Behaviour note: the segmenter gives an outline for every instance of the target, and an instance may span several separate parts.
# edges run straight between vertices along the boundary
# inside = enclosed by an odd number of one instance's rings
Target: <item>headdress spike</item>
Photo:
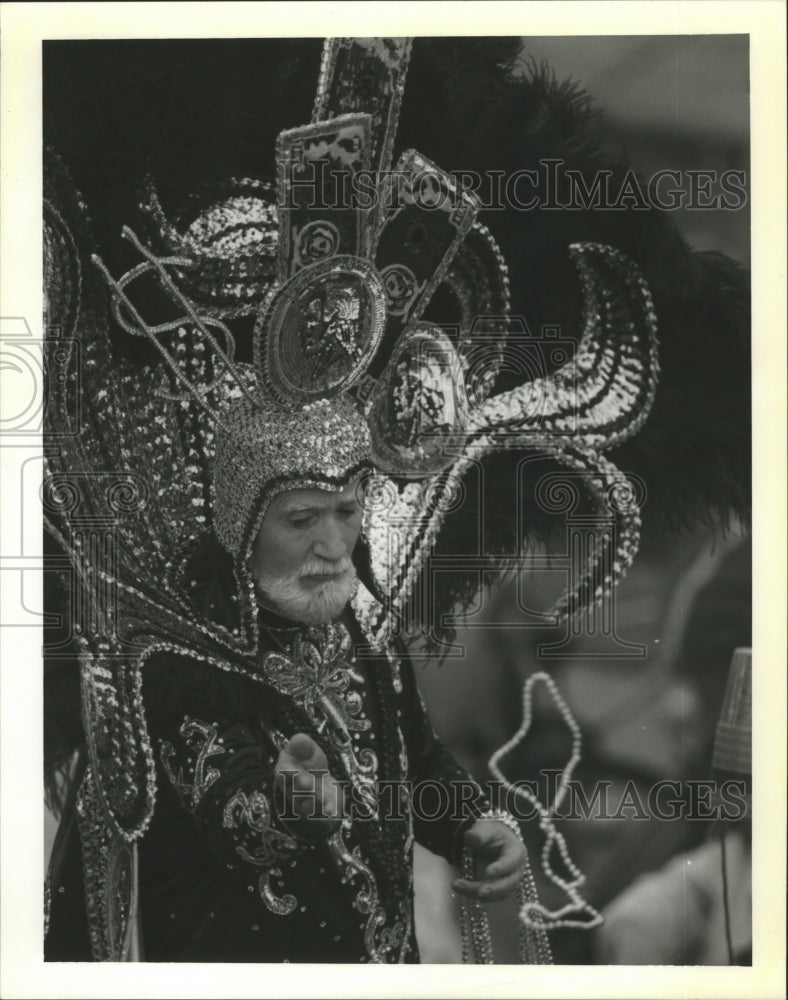
[[[126,292],[126,286],[144,274],[153,272],[157,275],[166,293],[184,312],[185,318],[208,342],[221,360],[225,369],[232,375],[241,393],[250,400],[254,399],[246,387],[246,380],[234,363],[234,342],[231,332],[224,323],[216,319],[204,319],[171,278],[165,266],[190,267],[192,262],[178,257],[159,258],[149,250],[129,227],[123,226],[122,236],[131,243],[145,259],[116,281],[98,255],[92,254],[92,260],[113,292],[112,312],[119,325],[130,335],[144,335],[160,353],[166,365],[192,398],[215,420],[218,415],[217,410],[208,401],[208,396],[220,378],[200,388],[187,376],[178,363],[160,341],[159,334],[176,330],[184,324],[184,317],[154,325],[147,323]],[[209,329],[208,323],[219,328],[225,340],[224,348]],[[121,306],[126,310],[132,322],[122,313]],[[160,395],[169,395],[161,390]]]

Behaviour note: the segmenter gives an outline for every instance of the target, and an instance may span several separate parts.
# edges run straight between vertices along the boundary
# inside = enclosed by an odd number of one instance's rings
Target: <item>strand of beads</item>
[[[520,918],[520,929],[519,958],[520,964],[552,964],[552,954],[543,918],[538,914],[531,924]],[[538,902],[537,891],[529,860],[526,864],[518,889],[517,902],[518,916]]]
[[[491,936],[486,912],[479,901],[460,896],[460,912],[462,964],[494,964]],[[463,878],[469,880],[475,880],[475,860],[473,852],[468,848],[463,848],[461,870]]]
[[[525,899],[520,909],[519,917],[523,926],[535,932],[562,927],[589,929],[602,923],[601,916],[577,891],[586,878],[572,860],[565,839],[555,826],[553,818],[567,793],[570,779],[581,758],[582,741],[580,728],[552,678],[544,672],[536,672],[527,679],[523,688],[523,719],[516,733],[492,755],[488,764],[491,774],[501,782],[505,790],[539,816],[539,826],[546,836],[541,856],[542,868],[549,880],[567,894],[569,902],[558,910],[550,911],[537,901],[534,887],[532,899]],[[533,717],[533,689],[537,682],[544,683],[572,735],[572,751],[568,762],[562,772],[553,801],[549,808],[544,806],[534,794],[521,784],[513,785],[500,770],[500,762],[527,737]],[[555,846],[570,878],[564,878],[557,874],[551,865],[550,858]],[[588,919],[580,919],[584,914]]]

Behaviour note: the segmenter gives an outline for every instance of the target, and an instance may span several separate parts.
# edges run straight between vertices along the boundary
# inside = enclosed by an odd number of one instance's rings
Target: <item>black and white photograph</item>
[[[766,0],[748,4],[536,4],[309,4],[163,4],[160,28],[150,4],[4,4],[3,100],[11,115],[3,149],[2,425],[3,995],[12,996],[462,996],[779,996],[785,956],[785,490],[785,222],[784,7]],[[386,979],[374,965],[410,966]]]

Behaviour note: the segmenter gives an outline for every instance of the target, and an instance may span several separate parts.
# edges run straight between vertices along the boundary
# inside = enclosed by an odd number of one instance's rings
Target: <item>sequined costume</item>
[[[408,660],[401,661],[399,693],[395,691],[389,661],[353,662],[351,637],[341,623],[312,630],[310,652],[330,658],[325,670],[312,674],[302,665],[307,684],[325,686],[331,703],[351,712],[352,739],[343,753],[356,759],[354,796],[359,808],[370,801],[362,786],[385,788],[378,806],[388,817],[356,820],[326,840],[308,841],[278,819],[281,806],[272,781],[272,765],[292,725],[303,729],[303,720],[272,701],[272,691],[240,678],[215,680],[215,671],[183,658],[155,656],[145,669],[144,688],[157,775],[157,805],[150,827],[142,841],[139,860],[140,931],[144,958],[149,961],[267,961],[316,962],[419,961],[413,926],[412,857],[414,838],[457,865],[461,854],[460,832],[486,807],[481,792],[438,742],[426,717]],[[70,908],[54,886],[53,933],[48,944],[50,959],[90,957],[86,939],[69,938],[57,923]],[[265,611],[261,633],[280,657],[305,639],[299,626]],[[299,684],[292,664],[303,664],[303,655],[289,658],[279,689]],[[414,818],[405,795],[411,787],[419,797]],[[329,739],[325,719],[317,728],[324,746]],[[348,615],[348,626],[360,642],[358,627]]]
[[[350,647],[344,661],[304,683],[325,685],[333,705],[351,706],[353,735],[342,754],[355,757],[353,797],[360,806],[365,803],[364,786],[386,788],[377,804],[387,819],[360,818],[325,841],[307,842],[281,822],[272,780],[273,762],[290,731],[281,716],[272,727],[258,721],[272,715],[271,704],[251,689],[246,718],[224,716],[211,698],[176,699],[188,715],[161,726],[159,787],[161,798],[140,854],[143,941],[149,960],[384,961],[418,961],[413,922],[412,853],[414,838],[457,865],[462,851],[458,833],[485,806],[480,794],[434,737],[419,700],[410,666],[403,664],[401,693],[395,693],[388,661],[353,663]],[[315,630],[313,650],[321,651],[337,637],[341,643],[349,638],[340,626]],[[295,630],[268,633],[276,651],[291,650]],[[454,812],[467,818],[452,822],[436,787],[437,781],[455,800]],[[410,788],[417,789],[417,810],[398,797]],[[319,729],[324,744],[329,739],[324,723]],[[157,725],[152,721],[152,739],[157,743]],[[289,675],[283,682],[294,686],[299,682]],[[197,833],[188,812],[197,818]]]
[[[478,217],[479,202],[425,156],[408,148],[393,162],[394,142],[411,46],[408,39],[331,39],[324,47],[311,123],[278,133],[275,182],[233,180],[177,218],[169,216],[152,179],[142,189],[145,238],[126,228],[123,267],[96,254],[85,207],[56,159],[46,175],[46,259],[52,432],[44,490],[46,526],[75,566],[84,613],[78,640],[85,744],[72,782],[76,796],[55,855],[71,859],[52,879],[48,957],[81,957],[79,937],[98,961],[128,956],[138,906],[146,958],[165,960],[415,961],[410,854],[414,838],[459,863],[459,833],[488,805],[434,738],[399,638],[404,625],[426,616],[431,638],[466,582],[427,602],[429,562],[455,518],[468,479],[492,457],[536,450],[583,481],[606,526],[555,610],[563,618],[606,598],[635,555],[640,524],[639,497],[632,483],[604,453],[639,433],[655,399],[658,371],[655,311],[648,285],[636,264],[618,249],[593,240],[563,247],[577,272],[584,314],[575,352],[532,363],[525,322],[509,315],[510,282],[500,247]],[[275,490],[311,486],[336,490],[358,473],[369,473],[362,553],[354,554],[362,584],[342,624],[293,629],[260,613],[249,569],[250,549]],[[269,776],[277,752],[295,731],[314,735],[332,767],[372,810],[318,846],[303,844],[281,820]],[[381,789],[405,780],[472,789],[452,821],[421,822],[406,802],[402,818],[383,813]],[[202,602],[194,556],[215,537],[232,560],[232,570],[212,606]],[[550,961],[542,914],[529,887],[521,900],[528,961]],[[144,367],[118,363],[112,342],[142,337],[153,357]],[[451,295],[461,321],[441,327],[424,316],[441,294]],[[345,204],[336,194],[371,174],[374,204]],[[236,360],[237,321],[254,323],[246,358]],[[85,895],[86,924],[69,923],[62,906]],[[470,927],[475,951],[493,959],[479,920]],[[410,180],[394,192],[388,178],[391,167]],[[158,299],[139,290],[147,279],[157,283]]]

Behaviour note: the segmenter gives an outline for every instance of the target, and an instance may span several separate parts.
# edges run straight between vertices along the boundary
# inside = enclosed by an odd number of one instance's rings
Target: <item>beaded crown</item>
[[[245,530],[249,528],[250,512],[256,508],[259,519],[264,513],[265,503],[279,490],[291,487],[295,482],[327,488],[343,486],[352,475],[369,466],[370,444],[368,427],[361,414],[348,399],[341,397],[335,400],[320,400],[306,405],[296,413],[257,406],[246,399],[226,408],[216,428],[216,455],[212,480],[212,499],[214,527],[219,541],[236,558],[242,550]]]
[[[246,564],[267,491],[305,482],[336,488],[361,468],[373,467],[364,515],[374,583],[384,602],[364,597],[363,624],[373,649],[385,648],[418,585],[419,573],[460,493],[465,475],[491,453],[535,449],[585,477],[595,503],[619,528],[603,536],[560,602],[558,612],[570,615],[605,595],[635,557],[639,523],[638,499],[628,481],[602,453],[638,431],[650,410],[657,382],[656,323],[649,291],[637,267],[613,247],[586,243],[567,248],[581,280],[586,320],[573,355],[554,359],[553,371],[525,362],[512,348],[528,331],[509,311],[509,281],[504,259],[489,231],[476,218],[480,206],[451,176],[412,149],[392,164],[395,133],[410,52],[409,39],[329,39],[325,44],[312,123],[281,132],[276,151],[276,186],[245,180],[231,182],[187,221],[168,219],[151,183],[143,201],[153,228],[156,252],[126,229],[125,235],[143,260],[117,280],[101,261],[81,253],[84,209],[56,171],[49,176],[45,218],[49,321],[61,331],[51,382],[51,424],[67,430],[49,459],[43,499],[48,527],[71,556],[96,607],[110,587],[118,598],[101,612],[112,619],[82,634],[82,697],[93,777],[111,822],[126,841],[141,836],[153,813],[154,769],[141,701],[141,666],[154,651],[165,649],[258,678],[256,608]],[[236,559],[239,623],[231,629],[206,619],[191,600],[186,566],[197,541],[212,530]],[[145,371],[122,372],[112,360],[109,331],[113,327],[150,340],[163,362]],[[176,321],[147,323],[130,285],[152,276],[180,311]],[[252,364],[237,362],[230,323],[254,316]],[[111,555],[96,547],[85,526],[85,515],[117,525]],[[457,319],[446,326],[425,319],[425,311],[438,290],[455,302]],[[513,388],[494,392],[502,371],[519,375]],[[76,400],[91,400],[78,417]]]

